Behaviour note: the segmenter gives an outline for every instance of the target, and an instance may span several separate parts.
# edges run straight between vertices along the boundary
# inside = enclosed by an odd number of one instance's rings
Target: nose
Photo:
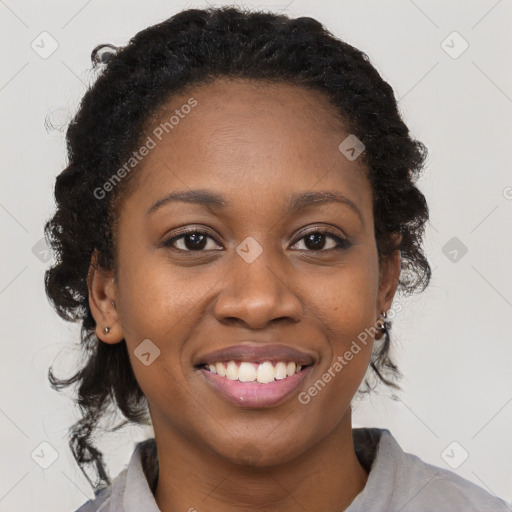
[[[279,319],[283,321],[287,320],[291,323],[298,323],[302,316],[302,303],[292,290],[290,276],[286,277],[277,265],[274,259],[272,264],[263,252],[255,261],[248,263],[236,254],[232,269],[223,279],[221,291],[218,296],[214,308],[214,314],[219,322],[239,322],[252,329],[261,329],[268,326],[271,322]]]

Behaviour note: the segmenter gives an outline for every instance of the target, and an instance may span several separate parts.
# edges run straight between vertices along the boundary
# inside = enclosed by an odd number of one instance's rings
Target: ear
[[[96,248],[92,254],[87,280],[89,299],[89,305],[93,316],[96,322],[96,334],[98,338],[106,343],[113,344],[120,342],[124,338],[120,323],[119,313],[116,307],[117,301],[115,279],[113,271],[106,271],[98,265],[98,252]],[[108,333],[103,330],[106,327],[110,328]]]
[[[389,310],[392,304],[398,285],[401,268],[401,259],[400,250],[397,248],[389,255],[382,258],[380,263],[379,280],[379,286],[377,304],[378,314]],[[401,240],[401,235],[397,234],[394,240],[394,246],[399,247]]]

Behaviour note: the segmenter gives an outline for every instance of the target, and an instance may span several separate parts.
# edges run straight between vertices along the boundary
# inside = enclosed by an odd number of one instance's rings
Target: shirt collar
[[[108,512],[117,512],[122,510],[126,512],[161,512],[157,505],[153,494],[158,478],[158,456],[155,438],[150,438],[137,444],[126,470],[116,480],[113,484],[111,498],[111,505]],[[402,452],[401,448],[387,429],[369,428],[357,428],[352,430],[355,450],[357,456],[362,465],[369,473],[368,481],[362,492],[358,494],[349,507],[345,512],[357,512],[364,503],[366,496],[379,483],[377,479],[382,478],[381,472],[372,470],[383,460],[395,460],[388,454]],[[393,467],[386,470],[393,471]]]
[[[122,500],[123,506],[122,510],[129,512],[160,512],[155,500],[153,493],[156,487],[158,476],[158,458],[155,438],[150,438],[138,444],[131,458],[126,475],[126,482]]]

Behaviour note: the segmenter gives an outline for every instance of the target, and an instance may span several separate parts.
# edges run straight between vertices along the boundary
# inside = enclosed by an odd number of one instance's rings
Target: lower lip
[[[260,408],[277,406],[289,397],[300,385],[313,366],[309,366],[292,376],[265,384],[254,382],[241,382],[237,380],[230,380],[225,377],[220,376],[202,368],[200,370],[207,382],[227,400],[239,406],[254,408]]]

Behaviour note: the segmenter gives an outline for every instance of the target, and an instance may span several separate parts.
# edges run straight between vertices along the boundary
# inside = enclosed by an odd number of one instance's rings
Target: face
[[[147,133],[156,143],[135,170],[139,175],[122,203],[115,235],[118,259],[116,276],[106,275],[92,283],[91,307],[98,321],[98,336],[110,344],[126,339],[135,376],[148,400],[155,434],[182,438],[233,461],[241,460],[246,446],[258,447],[258,464],[288,461],[305,452],[334,430],[350,412],[350,403],[367,370],[373,340],[353,346],[359,335],[374,324],[380,312],[390,307],[397,280],[398,259],[379,263],[373,227],[372,191],[360,158],[350,162],[337,147],[348,135],[321,94],[285,84],[266,85],[240,80],[218,80],[171,99]],[[159,140],[154,130],[179,110],[179,121]],[[116,308],[108,310],[107,295],[115,300]],[[192,109],[182,108],[193,97],[197,103]],[[105,337],[100,328],[111,325],[112,333]],[[188,194],[181,200],[171,199],[170,194]],[[225,378],[216,363],[222,363],[228,374]]]

